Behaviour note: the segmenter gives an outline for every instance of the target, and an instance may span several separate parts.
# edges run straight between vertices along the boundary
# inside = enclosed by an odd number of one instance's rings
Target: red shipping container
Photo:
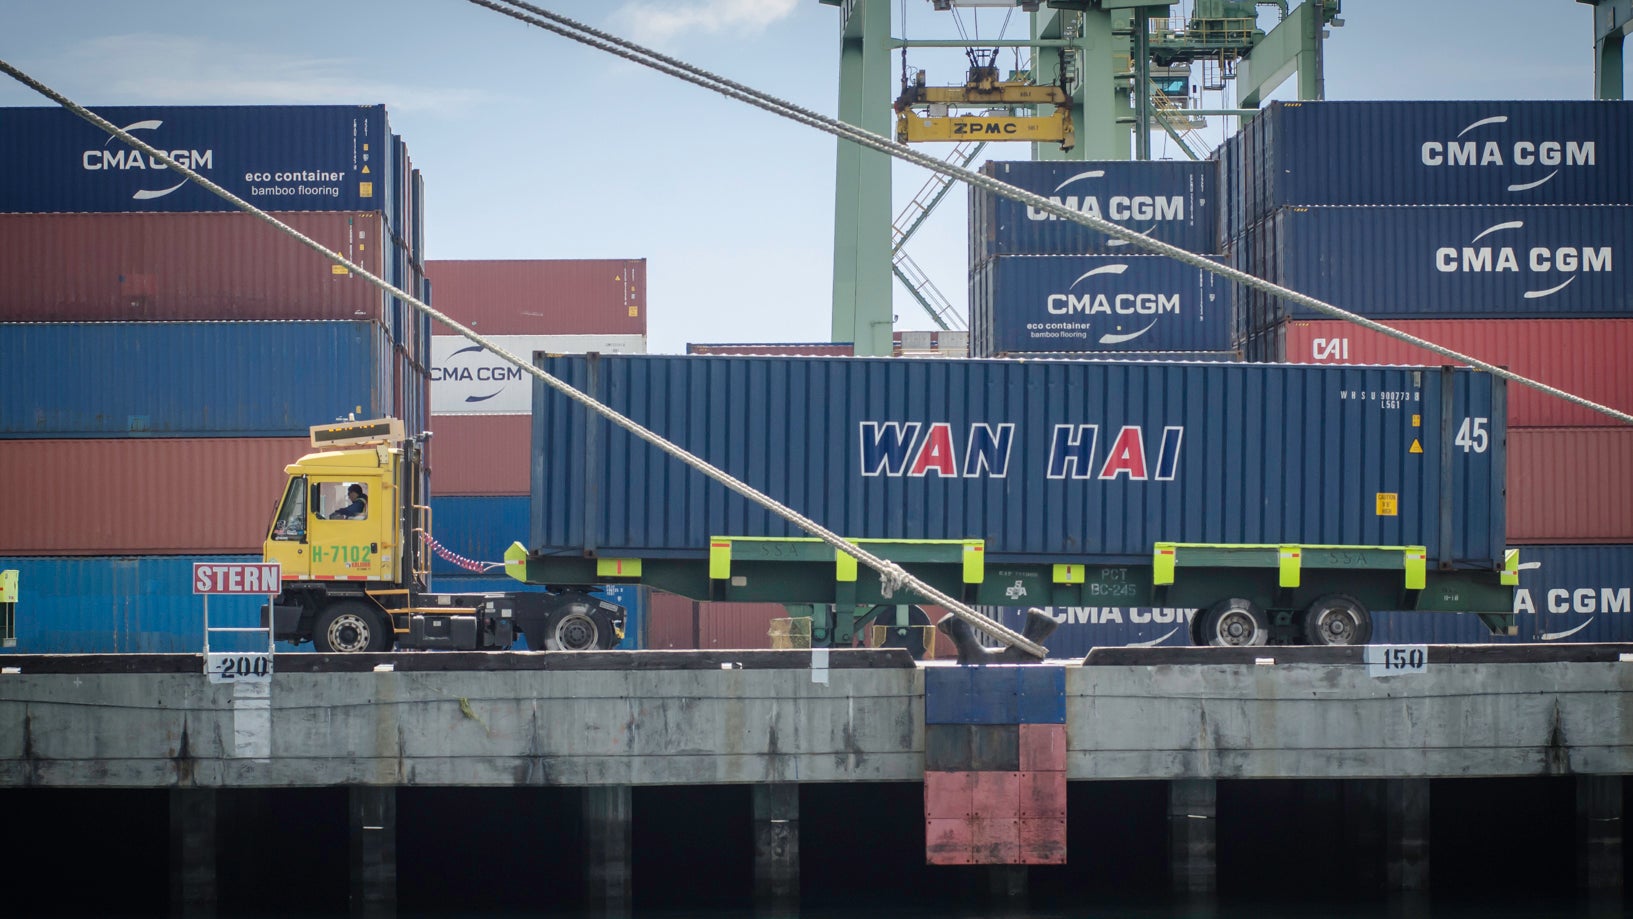
[[[526,495],[530,494],[531,444],[531,416],[525,415],[432,415],[429,427],[433,434],[430,443],[431,493],[438,496],[477,495],[483,496]]]
[[[1020,863],[1025,864],[1065,864],[1067,860],[1067,822],[1065,818],[1024,818],[1020,819]]]
[[[74,555],[259,554],[287,480],[284,467],[312,450],[303,438],[211,438],[131,439],[0,440],[0,482],[4,482],[5,525],[0,527],[0,555]]]
[[[1520,319],[1512,320],[1405,320],[1386,323],[1400,330],[1624,412],[1633,411],[1633,364],[1627,357],[1633,350],[1633,319]],[[1280,358],[1292,363],[1394,364],[1438,366],[1449,362],[1438,354],[1341,320],[1287,322],[1281,326]],[[1512,382],[1508,387],[1509,427],[1564,426],[1612,426],[1622,422]]]
[[[927,819],[965,819],[974,816],[974,793],[977,773],[964,771],[942,772],[928,770],[925,774],[925,815]]]
[[[1506,479],[1507,539],[1510,544],[1619,544],[1633,542],[1633,427],[1588,427],[1584,428],[1538,428],[1509,430]]]
[[[557,334],[647,334],[645,259],[605,259],[601,260],[430,260],[425,263],[426,275],[433,288],[433,307],[479,333],[534,335]]]
[[[134,213],[126,214],[0,214],[0,321],[264,320],[355,320],[385,322],[384,295],[363,278],[349,274],[255,218],[241,213]],[[379,213],[282,213],[277,216],[299,231],[379,275],[387,241]]]
[[[974,863],[974,821],[970,819],[926,819],[926,863],[934,865],[965,865]]]
[[[754,650],[771,648],[770,629],[772,620],[789,616],[786,608],[778,603],[700,602],[654,590],[651,596],[651,614],[647,628],[648,649],[708,650],[719,649]]]

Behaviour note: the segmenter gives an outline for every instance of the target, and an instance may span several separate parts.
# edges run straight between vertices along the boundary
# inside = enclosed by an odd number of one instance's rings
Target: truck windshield
[[[305,478],[297,476],[291,479],[274,523],[272,535],[273,540],[292,541],[303,541],[306,534],[306,495]]]

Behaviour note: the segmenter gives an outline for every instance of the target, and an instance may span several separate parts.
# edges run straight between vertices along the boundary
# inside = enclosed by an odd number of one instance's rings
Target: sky
[[[826,341],[830,338],[835,138],[458,0],[144,0],[0,0],[0,57],[86,105],[171,104],[384,104],[426,180],[428,258],[644,258],[648,260],[649,351],[678,354],[688,342]],[[1325,50],[1328,99],[1566,99],[1592,96],[1592,7],[1570,0],[1349,0]],[[538,4],[825,114],[837,112],[840,10],[814,0],[533,0]],[[961,188],[952,192],[906,248],[956,309],[966,305],[966,201]],[[935,12],[928,0],[893,0],[893,35],[917,38],[1024,36],[1024,13],[990,9]],[[937,84],[959,82],[966,66],[961,51],[913,50],[907,61]],[[907,204],[931,174],[898,161],[893,168],[893,214]],[[936,327],[914,300],[897,288],[893,304],[899,330]],[[0,106],[42,104],[34,92],[0,76]],[[989,145],[991,159],[1026,159],[1026,145]],[[1203,136],[1216,144],[1229,128],[1218,118]],[[1183,156],[1158,138],[1153,157]],[[1291,82],[1269,98],[1294,98]],[[944,156],[945,145],[923,145],[924,152]]]

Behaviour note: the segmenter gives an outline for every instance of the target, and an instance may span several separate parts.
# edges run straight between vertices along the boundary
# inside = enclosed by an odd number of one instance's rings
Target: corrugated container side
[[[1427,545],[1431,558],[1487,569],[1502,556],[1504,420],[1501,381],[1468,371],[1273,365],[719,357],[550,357],[545,369],[836,531],[867,538],[984,539],[989,561],[1148,557],[1154,541]],[[804,534],[603,421],[587,422],[584,410],[553,392],[535,391],[532,549],[639,557],[702,557],[710,535],[789,536]],[[1466,450],[1442,443],[1443,392],[1453,419],[1480,418],[1490,437]],[[1441,463],[1453,474],[1451,545],[1440,546]],[[1397,495],[1400,516],[1377,515],[1379,493]]]
[[[1047,360],[1178,363],[1196,362],[1205,363],[1239,363],[1245,358],[1240,351],[1211,351],[1205,352],[1020,352],[1013,354],[988,355],[992,357],[1020,360]]]
[[[0,482],[6,483],[6,526],[0,528],[0,555],[167,555],[193,553],[259,554],[287,478],[283,468],[311,450],[305,438],[128,438],[122,439],[0,440]]]
[[[528,495],[530,490],[530,458],[532,417],[528,415],[431,415],[430,429],[433,433],[430,449],[432,494],[442,496],[467,495]],[[512,538],[526,540],[529,532],[524,525]]]
[[[786,608],[777,603],[753,603],[700,602],[654,589],[650,597],[650,614],[647,630],[647,648],[656,650],[771,649],[770,629],[772,620],[789,616]]]
[[[1633,204],[1633,110],[1625,101],[1559,101],[1276,102],[1250,123],[1241,147],[1241,165],[1255,167],[1247,173],[1245,217],[1250,221],[1278,207],[1296,205]]]
[[[532,376],[492,352],[458,335],[436,335],[431,338],[431,410],[437,414],[527,414],[531,412]],[[530,362],[535,352],[643,354],[648,350],[645,335],[573,334],[569,335],[499,335],[485,336],[497,347]]]
[[[0,569],[19,570],[20,597],[16,609],[17,645],[0,653],[45,654],[116,653],[199,653],[203,647],[203,598],[191,594],[193,562],[244,562],[260,557],[202,555],[187,557],[0,557]],[[259,610],[266,596],[215,596],[210,598],[210,622],[213,627],[251,627],[259,624]],[[212,650],[265,650],[265,634],[219,633],[211,637]],[[279,644],[278,651],[294,650],[293,646]]]
[[[1215,179],[1218,165],[1212,162],[1114,161],[1025,161],[1017,162],[989,162],[982,167],[982,174],[1044,197],[1068,208],[1101,218],[1154,238],[1197,253],[1218,252]],[[1126,241],[1034,209],[1006,197],[979,189],[970,189],[971,266],[999,255],[1052,255],[1123,254],[1140,251]]]
[[[212,436],[305,436],[309,428],[356,411],[362,418],[390,414],[396,409],[391,381],[392,348],[381,326],[360,322],[228,322],[220,323],[61,323],[0,325],[0,435],[9,437]],[[67,359],[74,361],[72,373],[61,372]]]
[[[392,211],[389,130],[384,106],[100,106],[97,113],[136,134],[241,198],[271,211]],[[214,212],[235,210],[232,205],[195,183],[181,179],[161,163],[141,154],[63,108],[53,106],[0,108],[0,210],[9,213],[96,212]]]
[[[438,310],[483,334],[646,334],[646,259],[604,259],[598,260],[427,260],[425,273],[437,286]]]
[[[1370,318],[1604,318],[1633,316],[1633,294],[1615,271],[1614,252],[1633,249],[1633,208],[1511,207],[1354,207],[1290,208],[1278,210],[1233,246],[1246,249],[1249,273]],[[1248,301],[1250,331],[1259,331],[1285,319],[1325,318],[1307,308],[1256,291]]]
[[[1509,432],[1507,489],[1509,542],[1516,544],[1633,543],[1633,428],[1621,427],[1515,429]]]
[[[1474,614],[1407,611],[1373,611],[1375,644],[1476,644],[1530,642],[1633,642],[1633,545],[1550,545],[1520,547],[1520,582],[1515,594],[1516,636],[1493,635]],[[1195,611],[1183,610],[1057,607],[1047,610],[1061,624],[1047,641],[1050,658],[1080,658],[1094,647],[1189,644],[1185,624]],[[1020,628],[1026,612],[1020,608],[986,609],[1012,628]]]
[[[337,274],[329,262],[247,214],[0,215],[0,321],[257,320],[355,320],[388,323],[387,298],[365,280],[347,273]],[[379,214],[279,214],[281,221],[379,275],[389,246]]]
[[[1211,273],[1156,256],[999,256],[974,268],[970,278],[971,352],[975,357],[1027,352],[1222,351],[1230,349],[1231,310],[1228,286]]]
[[[1621,411],[1633,413],[1633,365],[1627,357],[1633,353],[1633,320],[1615,319],[1591,320],[1518,319],[1514,320],[1398,320],[1388,323],[1399,330],[1496,365]],[[1434,364],[1447,362],[1438,354],[1338,319],[1287,322],[1267,332],[1263,360],[1297,363],[1394,364]],[[1615,419],[1517,384],[1509,387],[1509,427],[1620,425]]]
[[[824,356],[845,357],[854,355],[854,344],[848,343],[687,343],[686,354],[790,356]]]

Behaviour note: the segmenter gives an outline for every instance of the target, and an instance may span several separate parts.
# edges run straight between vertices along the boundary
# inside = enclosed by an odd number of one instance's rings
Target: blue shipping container
[[[0,557],[0,569],[19,570],[19,598],[16,607],[17,645],[11,653],[200,653],[203,649],[203,597],[192,594],[193,562],[244,562],[260,560],[251,556],[132,557]],[[264,596],[211,596],[209,619],[213,627],[257,627]],[[265,634],[219,633],[211,636],[212,651],[264,650]],[[277,651],[295,651],[295,646],[279,643]]]
[[[1537,642],[1633,642],[1633,545],[1554,545],[1521,548],[1520,583],[1515,593],[1516,636],[1493,635],[1474,614],[1407,611],[1373,611],[1375,644],[1455,644]],[[1095,647],[1189,645],[1186,627],[1194,610],[1091,607],[1057,607],[1046,610],[1060,625],[1047,641],[1050,658],[1080,659]],[[1004,623],[1019,630],[1024,622],[1025,608],[988,609]]]
[[[527,542],[529,529],[529,498],[519,496],[439,496],[432,499],[432,535],[452,552],[473,560],[483,562],[502,562],[505,551],[513,542]],[[432,575],[469,576],[471,572],[439,557],[433,560]],[[433,468],[432,484],[435,489],[436,476]]]
[[[258,207],[281,211],[385,211],[394,227],[402,215],[389,204],[395,169],[385,106],[131,106],[98,108],[97,113]],[[230,204],[60,107],[0,108],[0,213],[169,211],[233,211]]]
[[[393,348],[381,326],[367,322],[297,321],[288,322],[160,322],[0,324],[0,436],[51,438],[133,436],[193,437],[208,436],[306,436],[310,425],[325,424],[354,411],[371,418],[394,413]],[[61,372],[71,359],[74,372]]]
[[[1633,102],[1567,100],[1563,101],[1286,102],[1272,104],[1224,147],[1220,157],[1227,194],[1228,234],[1233,235],[1279,207],[1305,205],[1633,204]]]
[[[1114,256],[998,256],[975,267],[970,280],[971,354],[980,357],[1045,352],[1178,352],[1223,351],[1230,348],[1231,327],[1230,286],[1211,273],[1158,256],[1122,255]]]
[[[1633,289],[1621,281],[1616,262],[1633,254],[1633,208],[1488,207],[1291,208],[1278,211],[1232,245],[1236,262],[1250,273],[1370,318],[1601,318],[1633,316]],[[1311,318],[1322,314],[1255,291],[1247,297],[1248,333],[1261,331],[1286,318]]]
[[[674,356],[545,356],[544,369],[835,531],[858,538],[984,539],[987,561],[1146,560],[1157,541],[1425,545],[1432,560],[1491,570],[1502,556],[1505,422],[1503,381],[1465,370],[1282,365]],[[711,536],[804,536],[782,521],[599,418],[539,383],[534,396],[531,550],[546,554],[702,558]],[[1461,419],[1478,419],[1490,439],[1447,443]],[[1442,544],[1441,511],[1449,515],[1450,543]],[[1400,513],[1391,516],[1383,495],[1395,495]]]
[[[1219,252],[1215,198],[1217,162],[1111,161],[1024,161],[986,163],[981,173],[1046,198],[1065,207],[1113,222],[1148,236],[1197,253]],[[1128,242],[1054,216],[984,190],[970,190],[971,266],[998,255],[1064,255],[1140,253],[1144,251]]]

